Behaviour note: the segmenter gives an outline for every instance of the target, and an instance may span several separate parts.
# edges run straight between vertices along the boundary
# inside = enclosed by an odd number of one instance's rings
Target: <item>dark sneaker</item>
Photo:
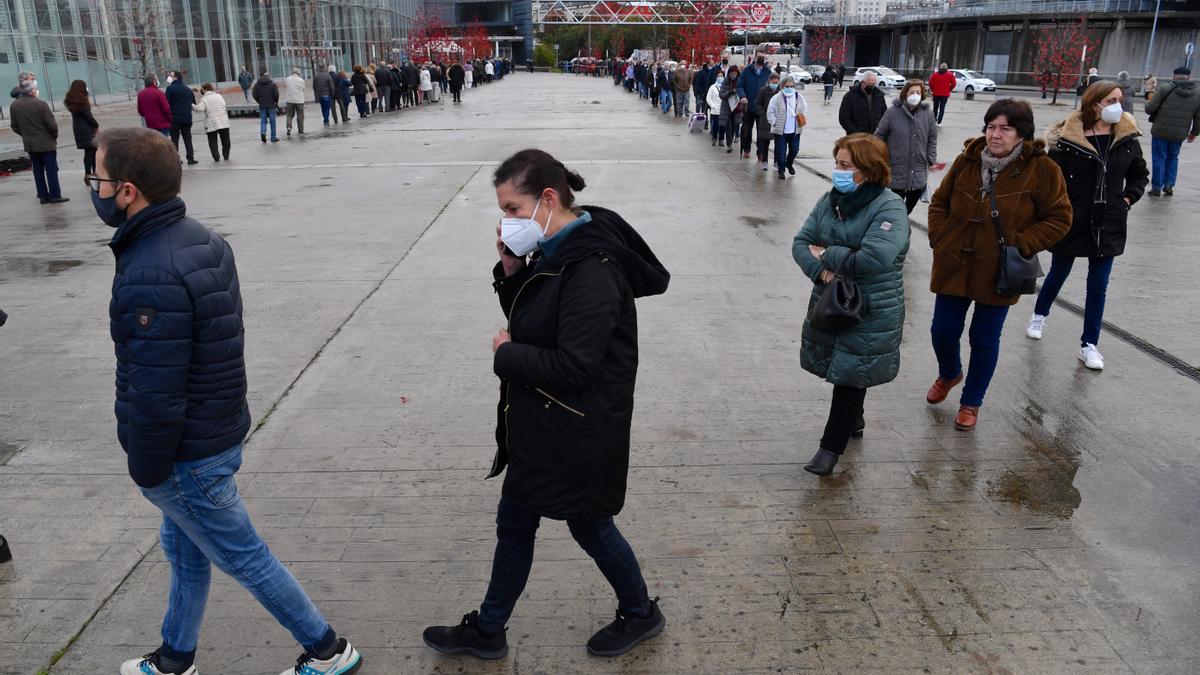
[[[587,643],[587,650],[592,656],[613,657],[627,653],[639,644],[660,634],[664,629],[666,621],[658,606],[659,597],[653,600],[651,614],[645,618],[627,614],[617,609],[615,620],[595,634]]]
[[[1162,189],[1162,194],[1166,196],[1173,196],[1173,186],[1167,186]]]
[[[1148,193],[1148,195],[1153,197],[1157,197],[1162,195],[1162,193],[1159,189],[1155,188],[1152,188]]]
[[[491,660],[504,658],[508,652],[505,629],[487,638],[478,629],[478,611],[474,611],[464,616],[460,624],[456,626],[433,626],[424,630],[423,637],[425,644],[439,653],[451,655],[466,654],[480,659]]]

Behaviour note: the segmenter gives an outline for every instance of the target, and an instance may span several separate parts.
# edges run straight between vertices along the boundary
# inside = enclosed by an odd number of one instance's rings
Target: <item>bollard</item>
[[[13,560],[12,559],[11,551],[7,541],[3,536],[0,536],[0,564]]]

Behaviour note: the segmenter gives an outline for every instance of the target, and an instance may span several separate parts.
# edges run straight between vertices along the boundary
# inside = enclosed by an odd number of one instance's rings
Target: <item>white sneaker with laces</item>
[[[140,658],[127,661],[122,664],[120,668],[120,675],[168,675],[158,669],[155,660],[156,652],[144,656]],[[197,671],[194,665],[186,670],[182,675],[197,675]]]
[[[362,663],[362,657],[352,645],[343,638],[339,638],[340,649],[334,656],[327,660],[320,660],[306,653],[299,657],[295,666],[282,672],[281,675],[347,675],[358,670]]]
[[[1040,340],[1043,336],[1047,316],[1033,314],[1026,328],[1026,336],[1032,339]]]
[[[765,162],[761,162],[761,170],[764,171],[768,171],[768,162],[763,161]]]
[[[1094,344],[1086,344],[1081,349],[1078,355],[1078,359],[1083,362],[1086,367],[1093,370],[1103,370],[1104,366],[1104,362],[1103,357]]]

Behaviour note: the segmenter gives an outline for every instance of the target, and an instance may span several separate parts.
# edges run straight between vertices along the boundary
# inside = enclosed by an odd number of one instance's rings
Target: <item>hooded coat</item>
[[[1152,137],[1172,142],[1181,142],[1187,139],[1189,135],[1200,135],[1200,94],[1195,80],[1171,80],[1158,87],[1154,96],[1145,106],[1146,113],[1155,116],[1151,130]]]
[[[614,212],[590,205],[582,207],[592,220],[558,235],[567,237],[557,244],[549,258],[538,254],[518,272],[506,278],[500,263],[493,271],[499,301],[508,321],[512,341],[501,346],[494,355],[494,373],[502,380],[496,435],[498,449],[489,478],[507,470],[502,493],[541,516],[557,519],[610,517],[621,511],[625,497],[630,450],[630,433],[638,358],[636,298],[665,293],[670,275],[635,230]]]
[[[839,111],[839,121],[846,134],[861,133],[874,133],[887,108],[885,96],[878,88],[870,95],[865,93],[861,85],[853,85],[847,92],[843,98]]]
[[[1073,209],[1072,225],[1066,236],[1049,250],[1056,254],[1077,257],[1107,257],[1121,255],[1126,247],[1128,211],[1144,194],[1149,174],[1139,139],[1141,135],[1133,116],[1126,112],[1112,129],[1111,140],[1103,158],[1085,135],[1080,113],[1076,111],[1049,129],[1046,136],[1050,158],[1059,166],[1066,181],[1067,194]]]
[[[259,78],[254,85],[251,94],[261,109],[277,109],[279,101],[279,92],[275,83],[271,77],[263,75]]]
[[[964,150],[956,159],[932,197],[928,212],[928,238],[934,254],[930,288],[933,293],[968,298],[976,302],[993,305],[1015,305],[1020,295],[1000,295],[994,290],[999,267],[1000,245],[995,226],[990,217],[990,197],[982,191],[982,152],[986,146],[985,136],[966,140]],[[1018,246],[1022,255],[1029,256],[1047,250],[1063,238],[1071,227],[1072,209],[1061,170],[1046,154],[1044,140],[1025,140],[1015,151],[1021,155],[1001,170],[995,179],[995,192],[1005,242]]]
[[[927,185],[929,168],[937,159],[937,122],[929,102],[923,102],[915,109],[910,109],[905,102],[898,98],[892,102],[873,134],[888,144],[891,178],[890,188],[909,191],[923,190]]]

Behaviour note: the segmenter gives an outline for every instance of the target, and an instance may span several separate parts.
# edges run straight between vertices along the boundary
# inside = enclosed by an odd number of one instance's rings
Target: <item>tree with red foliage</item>
[[[696,62],[708,59],[719,60],[724,49],[728,31],[723,23],[718,20],[719,7],[712,2],[702,1],[696,3],[690,23],[679,31],[677,42],[677,58]]]
[[[408,43],[409,58],[415,61],[447,57],[451,50],[452,43],[449,29],[437,13],[429,12],[422,8],[417,11],[411,25]]]
[[[1039,30],[1035,46],[1036,54],[1034,62],[1036,75],[1034,79],[1041,85],[1043,95],[1049,90],[1053,91],[1052,105],[1057,103],[1059,89],[1068,89],[1080,83],[1084,66],[1083,59],[1085,54],[1094,61],[1099,45],[1099,39],[1091,37],[1087,24],[1086,15],[1065,25],[1060,25],[1057,21],[1053,26]]]
[[[808,31],[808,62],[815,64],[825,62],[828,66],[844,64],[846,57],[846,45],[843,33],[843,28],[839,26],[815,26]]]

